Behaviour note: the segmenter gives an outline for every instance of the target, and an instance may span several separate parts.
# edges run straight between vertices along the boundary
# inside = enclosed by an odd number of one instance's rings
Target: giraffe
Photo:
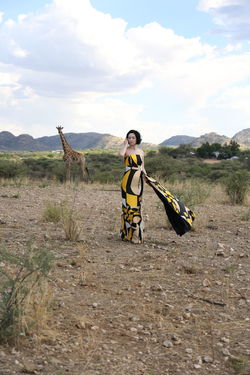
[[[66,164],[66,180],[70,182],[71,176],[71,167],[74,162],[78,164],[80,168],[81,172],[81,176],[83,180],[87,180],[88,182],[89,174],[88,170],[86,166],[86,161],[84,155],[72,149],[68,143],[62,131],[63,127],[59,126],[57,127],[56,127],[60,136],[64,153],[63,158],[63,159]]]

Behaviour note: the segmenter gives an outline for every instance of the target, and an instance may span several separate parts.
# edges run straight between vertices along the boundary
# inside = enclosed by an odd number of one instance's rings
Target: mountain
[[[0,134],[0,151],[4,152],[13,151],[46,151],[61,150],[62,148],[61,141],[59,135],[41,137],[39,138],[34,138],[27,134],[23,134],[16,136],[7,131],[2,131]],[[198,147],[207,142],[210,143],[221,143],[219,144],[229,143],[232,139],[244,147],[250,148],[250,127],[237,133],[231,138],[213,132],[205,134],[199,137],[193,137],[185,135],[180,135],[174,136],[160,143],[161,146],[178,146],[181,144],[189,144],[194,147]],[[117,150],[121,148],[123,143],[123,139],[109,134],[103,134],[92,132],[86,133],[65,133],[65,136],[70,146],[74,149],[79,150],[100,148],[98,149],[112,149]],[[158,147],[158,145],[147,143],[142,143],[141,146],[144,149],[154,149]]]
[[[5,151],[47,151],[58,150],[62,149],[61,141],[59,135],[41,137],[36,139],[29,135],[25,134],[20,135],[16,136],[9,132],[4,131],[0,133],[0,150]],[[123,139],[107,134],[102,134],[91,132],[87,133],[65,133],[65,137],[72,148],[77,149],[102,148],[118,148],[122,146]]]
[[[92,132],[86,133],[65,133],[66,139],[71,147],[75,149],[81,149],[98,148],[98,147],[102,148],[106,148],[106,142],[110,143],[111,148],[115,147],[118,143],[119,145],[123,142],[122,138],[115,137],[111,135],[107,134],[103,134]],[[55,150],[62,149],[61,141],[59,135],[53,136],[47,136],[36,139],[43,144],[46,148],[46,150]]]
[[[245,146],[246,147],[250,147],[250,128],[246,129],[245,129],[235,134],[232,138],[235,141],[240,144]]]
[[[166,140],[161,143],[160,142],[160,146],[179,146],[181,144],[191,144],[196,138],[197,137],[193,137],[185,135],[175,135],[177,136],[172,136],[172,137]]]
[[[195,139],[191,144],[194,147],[199,147],[203,144],[207,142],[210,144],[215,143],[223,144],[231,142],[229,141],[232,139],[223,135],[218,135],[217,133],[213,132],[210,133],[207,133]]]
[[[44,151],[61,150],[62,146],[61,141],[59,135],[41,137],[36,139],[29,135],[25,134],[15,136],[11,133],[3,130],[0,134],[0,151]],[[116,137],[109,134],[103,134],[92,132],[86,133],[65,133],[65,136],[69,144],[72,148],[77,150],[90,149],[100,148],[105,149],[112,149],[117,150],[121,148],[123,143],[123,138]],[[142,148],[155,148],[158,146],[152,144],[146,143],[142,143]]]
[[[2,131],[1,133],[0,131],[0,150],[5,151],[37,151],[37,150],[41,151],[46,150],[46,148],[42,143],[41,144],[37,138],[37,140],[35,139],[31,136],[27,134],[23,134],[18,136],[15,136],[11,133],[6,131]]]
[[[238,143],[243,147],[250,147],[250,128],[241,131],[237,133],[231,138],[228,137],[223,135],[219,135],[215,132],[207,133],[199,137],[192,137],[184,135],[180,135],[174,136],[160,143],[160,145],[169,146],[178,146],[182,144],[189,144],[194,147],[199,147],[203,144],[207,142],[211,144],[214,143],[218,143],[223,144],[228,143],[232,140],[236,141]]]

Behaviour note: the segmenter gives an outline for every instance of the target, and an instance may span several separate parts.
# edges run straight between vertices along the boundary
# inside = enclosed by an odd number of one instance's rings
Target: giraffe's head
[[[57,126],[59,127],[56,127],[58,131],[59,134],[63,128],[62,126]]]

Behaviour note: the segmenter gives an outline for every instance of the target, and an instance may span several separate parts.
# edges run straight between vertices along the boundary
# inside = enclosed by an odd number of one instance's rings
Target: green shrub
[[[95,174],[95,181],[96,181],[102,184],[113,183],[114,181],[114,176],[111,172],[101,171]]]
[[[208,197],[210,193],[211,188],[209,184],[200,182],[202,181],[194,180],[189,181],[191,182],[183,183],[181,187],[175,187],[174,185],[172,193],[189,208],[194,207],[203,203]]]
[[[237,171],[248,171],[250,167],[250,159],[248,151],[240,152],[238,160],[224,160],[213,164],[205,163],[200,159],[194,156],[194,150],[188,145],[183,145],[174,148],[166,147],[162,147],[157,150],[148,150],[145,154],[145,166],[147,173],[153,177],[172,181],[189,178],[194,178],[205,181],[220,182],[230,174]],[[47,152],[18,152],[20,153],[2,154],[0,160],[0,178],[9,179],[14,179],[26,177],[30,179],[50,180],[64,183],[66,174],[66,167],[61,155],[52,154]],[[124,169],[122,158],[118,157],[112,150],[93,150],[85,154],[87,165],[90,175],[90,180],[102,183],[115,183],[121,180]],[[72,180],[76,182],[81,180],[81,176],[79,170],[78,165],[72,164]]]
[[[249,209],[242,214],[242,220],[246,221],[250,221],[250,209]]]
[[[61,220],[62,216],[62,207],[58,203],[52,202],[48,202],[45,209],[43,213],[43,219],[48,222],[52,222],[57,223]]]
[[[3,178],[13,178],[25,175],[26,171],[27,173],[27,168],[21,163],[19,163],[9,160],[0,160],[0,177]]]
[[[229,177],[224,180],[225,188],[226,193],[229,197],[231,204],[240,204],[244,203],[248,189],[249,183],[249,174],[245,171],[237,171],[232,173]]]

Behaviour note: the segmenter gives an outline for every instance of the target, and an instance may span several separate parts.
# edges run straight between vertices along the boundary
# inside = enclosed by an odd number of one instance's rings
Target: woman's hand
[[[125,138],[123,143],[123,147],[121,151],[120,151],[118,155],[124,157],[126,154],[127,149],[129,146],[128,140],[129,139]]]
[[[129,139],[125,138],[123,144],[124,142],[124,147],[126,147],[126,149],[129,145],[128,140]]]

